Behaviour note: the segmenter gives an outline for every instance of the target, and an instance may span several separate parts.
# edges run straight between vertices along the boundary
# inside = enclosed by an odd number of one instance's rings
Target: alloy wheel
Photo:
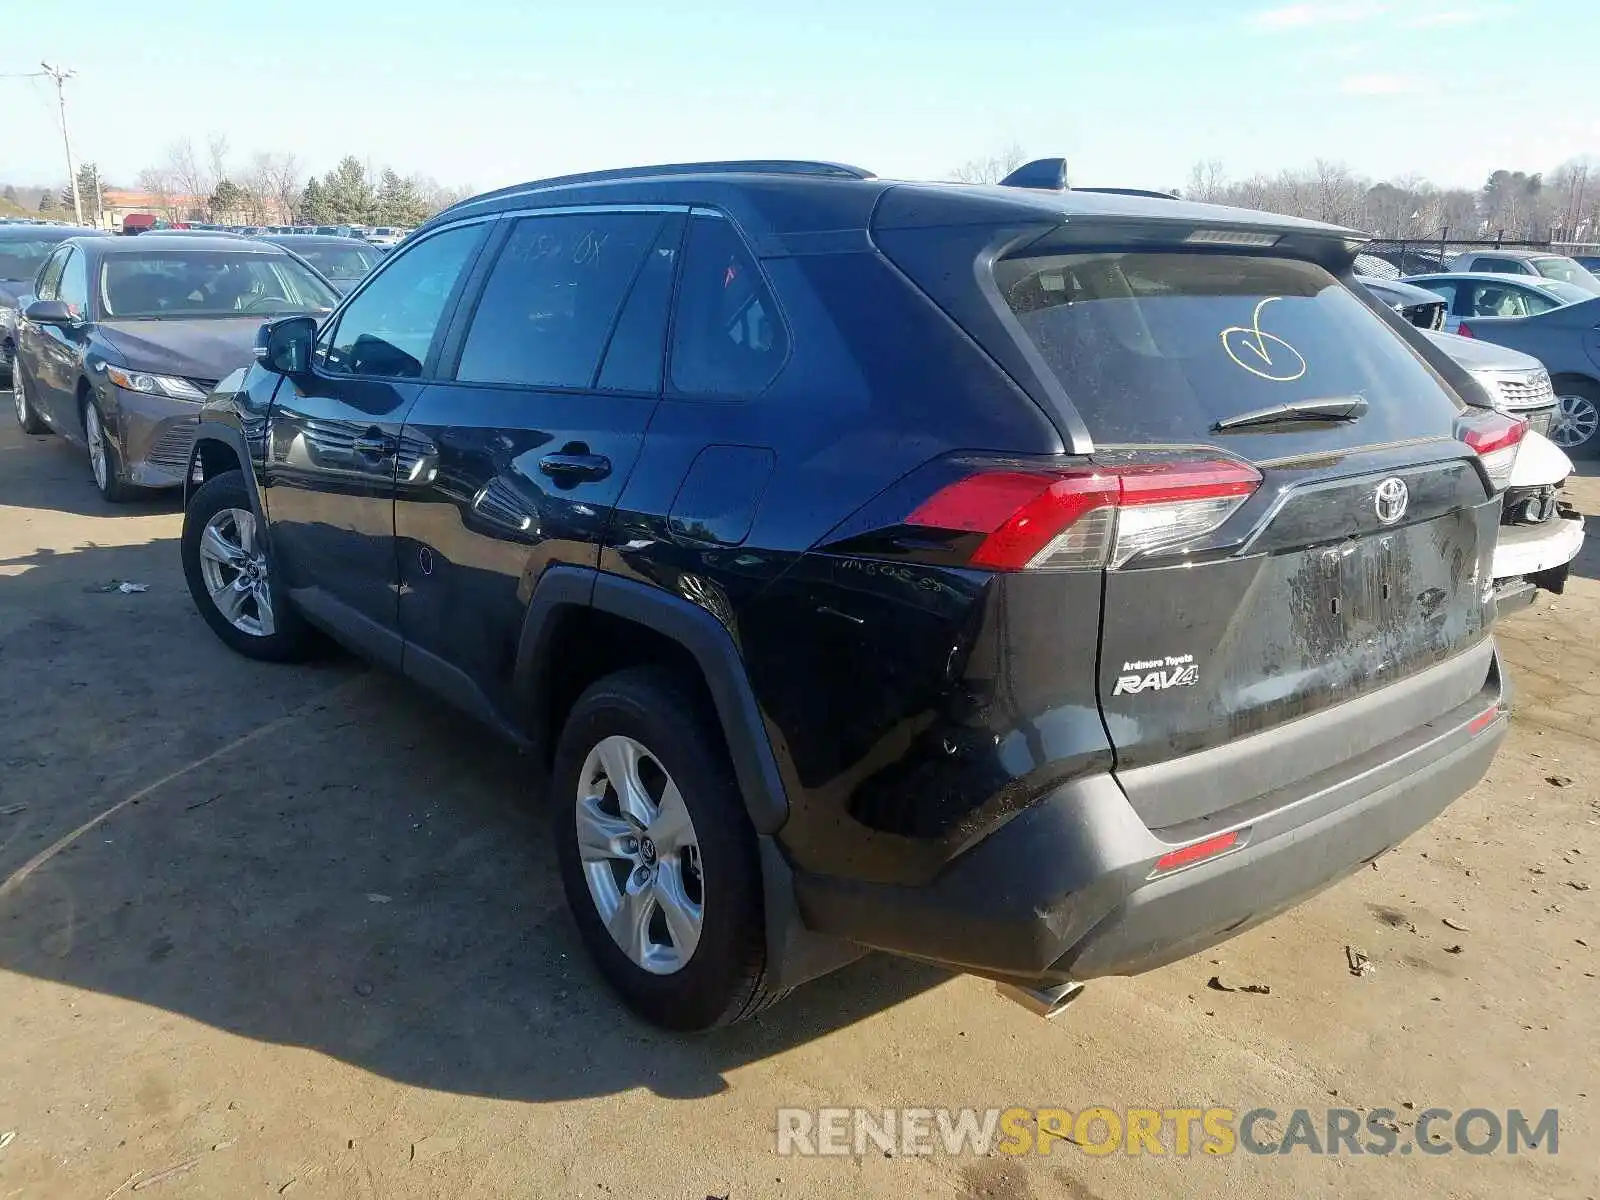
[[[105,435],[98,411],[91,403],[85,412],[85,430],[89,457],[95,483],[103,490],[108,486],[109,470],[105,441]]]
[[[1565,450],[1580,446],[1593,439],[1600,430],[1600,409],[1591,398],[1581,395],[1563,395],[1558,398],[1559,410],[1550,436],[1556,445]]]
[[[16,416],[18,423],[26,429],[28,422],[28,407],[21,372],[12,367],[12,386]]]
[[[275,631],[268,562],[257,543],[255,516],[250,511],[224,507],[212,515],[203,529],[199,545],[199,564],[205,588],[218,611],[236,630],[253,637],[270,637]]]
[[[604,737],[590,750],[580,771],[575,806],[578,851],[589,892],[601,921],[619,947],[635,965],[652,974],[667,975],[683,969],[693,954],[702,934],[705,894],[698,839],[683,797],[667,771],[642,743],[621,734]]]

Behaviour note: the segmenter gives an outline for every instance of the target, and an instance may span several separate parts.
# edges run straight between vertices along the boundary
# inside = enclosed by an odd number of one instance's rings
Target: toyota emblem
[[[1374,505],[1377,518],[1382,525],[1391,525],[1399,521],[1406,513],[1409,495],[1406,483],[1399,478],[1391,477],[1381,482],[1375,490]]]

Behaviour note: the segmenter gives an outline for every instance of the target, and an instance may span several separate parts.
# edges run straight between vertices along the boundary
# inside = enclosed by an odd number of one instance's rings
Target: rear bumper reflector
[[[1168,852],[1159,858],[1150,874],[1150,878],[1169,873],[1208,859],[1237,848],[1246,842],[1249,830],[1247,826],[1244,830],[1233,830],[1209,837]]]

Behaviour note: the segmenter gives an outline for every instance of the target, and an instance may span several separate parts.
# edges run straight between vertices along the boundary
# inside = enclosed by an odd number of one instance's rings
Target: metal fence
[[[1547,240],[1541,241],[1510,239],[1503,237],[1451,238],[1447,228],[1434,237],[1422,239],[1375,240],[1364,246],[1357,268],[1364,273],[1392,278],[1443,271],[1457,255],[1472,250],[1517,249],[1549,251],[1552,244]]]

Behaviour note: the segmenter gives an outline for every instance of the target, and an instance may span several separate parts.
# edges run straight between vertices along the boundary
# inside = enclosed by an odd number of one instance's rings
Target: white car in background
[[[1556,398],[1546,369],[1533,357],[1497,344],[1427,330],[1422,333],[1478,380],[1497,410],[1529,420],[1529,428],[1519,448],[1505,497],[1493,565],[1494,582],[1502,614],[1531,603],[1540,588],[1559,594],[1563,591],[1571,565],[1583,546],[1584,527],[1581,515],[1562,499],[1562,490],[1574,467],[1569,457],[1547,437],[1556,411]]]

